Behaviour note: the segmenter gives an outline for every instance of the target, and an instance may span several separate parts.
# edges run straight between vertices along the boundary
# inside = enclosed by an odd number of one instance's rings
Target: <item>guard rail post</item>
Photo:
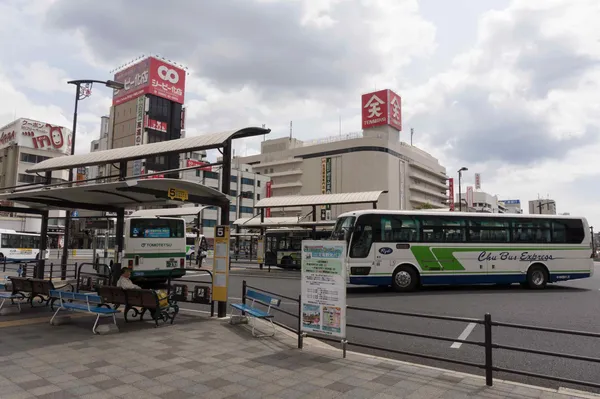
[[[53,262],[51,262],[50,265],[50,273],[49,280],[52,281],[53,277]]]
[[[242,285],[242,294],[241,298],[242,300],[242,304],[244,305],[246,304],[246,300],[247,284],[246,280],[243,280]],[[242,312],[242,316],[245,316],[245,312],[243,310]]]
[[[301,295],[299,295],[298,298],[298,322],[297,326],[298,342],[298,349],[303,349],[303,338],[301,326],[302,326],[302,306]]]
[[[493,352],[492,333],[492,321],[490,313],[486,313],[484,317],[484,334],[485,356],[485,364],[486,386],[493,386],[493,363],[492,356]]]
[[[3,273],[6,272],[6,256],[3,256]]]

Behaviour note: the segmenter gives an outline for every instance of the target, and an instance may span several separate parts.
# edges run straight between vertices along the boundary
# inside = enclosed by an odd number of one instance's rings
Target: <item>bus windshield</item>
[[[355,222],[356,218],[352,216],[350,217],[341,217],[337,220],[331,235],[331,240],[340,240],[349,241],[351,229]]]

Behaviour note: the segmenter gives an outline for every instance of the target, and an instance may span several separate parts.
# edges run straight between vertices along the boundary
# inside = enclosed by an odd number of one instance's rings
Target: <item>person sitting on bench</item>
[[[124,289],[141,289],[141,287],[137,285],[134,284],[130,279],[131,274],[131,270],[127,267],[123,267],[121,271],[121,276],[117,282],[117,287]]]

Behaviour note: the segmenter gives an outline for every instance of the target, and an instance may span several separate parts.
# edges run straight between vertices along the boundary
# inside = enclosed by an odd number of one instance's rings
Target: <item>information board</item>
[[[215,301],[226,302],[228,297],[228,283],[229,273],[230,251],[230,226],[215,226],[214,243],[213,270],[213,282],[212,299]]]
[[[302,257],[301,274],[302,316],[301,331],[345,338],[346,331],[346,269],[345,265],[346,247],[346,241],[327,241],[306,240],[302,242]]]
[[[265,246],[264,243],[264,236],[260,236],[257,240],[257,261],[259,264],[264,263]]]

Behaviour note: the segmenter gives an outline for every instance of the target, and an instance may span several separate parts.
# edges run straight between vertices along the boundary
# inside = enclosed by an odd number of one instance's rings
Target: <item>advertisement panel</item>
[[[193,167],[205,165],[209,165],[207,163],[200,161],[188,159],[187,161],[186,159],[186,167]],[[208,166],[204,167],[201,167],[200,170],[207,171],[212,171],[212,166]]]
[[[13,145],[18,145],[24,147],[70,155],[71,151],[72,134],[70,129],[60,126],[53,125],[48,123],[24,118],[20,118],[13,122],[0,128],[0,149]]]
[[[268,181],[266,184],[266,198],[268,198],[272,197],[272,181]],[[271,217],[271,212],[270,208],[267,208],[266,211],[265,216],[267,217]]]
[[[134,146],[142,145],[143,143],[144,126],[145,112],[145,96],[141,96],[137,98],[136,111],[136,122],[134,140]],[[133,160],[133,175],[138,175],[142,174],[142,170],[143,160]]]
[[[449,208],[450,211],[454,211],[455,209],[454,190],[454,181],[453,177],[448,179],[449,186],[448,190]]]
[[[326,194],[327,190],[327,158],[322,158],[321,161],[321,194]],[[321,220],[325,220],[326,218],[326,210],[327,210],[325,205],[321,205]]]
[[[473,186],[469,186],[468,185],[466,194],[467,198],[467,204],[469,208],[472,208],[473,206]]]
[[[302,240],[301,282],[302,312],[301,331],[345,338],[346,328],[346,267],[345,263],[346,241],[324,241]]]
[[[365,129],[381,126],[389,125],[400,131],[402,130],[401,97],[391,90],[387,89],[379,91],[363,94],[361,99],[362,119],[362,128]]]
[[[146,115],[145,125],[147,129],[151,129],[157,131],[166,133],[167,131],[167,124],[168,123],[159,121],[152,119],[147,116]]]
[[[502,202],[506,205],[518,205],[520,204],[520,200],[518,199],[514,199],[516,200],[502,200]]]
[[[479,173],[475,173],[475,189],[477,190],[481,189],[481,174]]]
[[[121,71],[117,72],[114,76],[114,80],[125,85],[124,89],[113,91],[113,106],[118,105],[131,100],[143,94],[152,94],[182,104],[184,103],[185,82],[186,74],[185,70],[153,57],[149,57]]]
[[[124,84],[124,89],[113,91],[113,106],[118,105],[131,100],[143,94],[147,93],[149,82],[150,58],[147,58],[121,71],[117,72],[114,76],[113,80]]]
[[[332,190],[331,191],[332,185],[332,159],[330,158],[326,158],[326,183],[325,181],[326,189],[326,194],[331,194]],[[331,218],[331,205],[326,205],[326,220],[330,220]]]

